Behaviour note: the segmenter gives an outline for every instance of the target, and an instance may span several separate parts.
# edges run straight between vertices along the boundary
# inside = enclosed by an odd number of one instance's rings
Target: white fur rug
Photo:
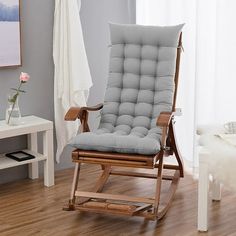
[[[231,135],[233,136],[223,134],[219,135],[205,134],[201,136],[199,141],[200,145],[205,146],[211,154],[207,160],[209,164],[209,170],[213,177],[220,181],[227,188],[236,192],[236,135]]]

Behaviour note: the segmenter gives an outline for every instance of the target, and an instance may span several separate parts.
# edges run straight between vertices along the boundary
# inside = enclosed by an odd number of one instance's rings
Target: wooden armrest
[[[174,112],[161,112],[158,118],[157,119],[156,125],[162,127],[162,133],[161,146],[163,150],[166,150],[166,140],[167,138],[169,125],[171,121],[173,116],[174,116]]]
[[[88,107],[81,107],[81,110],[93,111],[97,111],[103,108],[103,104],[101,103],[94,106]]]
[[[79,117],[81,109],[80,107],[71,107],[67,112],[64,118],[66,121],[73,121],[77,119]]]
[[[166,127],[168,127],[173,116],[174,116],[173,112],[161,112],[158,118],[157,119],[157,123],[156,121],[157,126]]]
[[[77,118],[82,119],[83,117],[83,112],[86,111],[95,111],[99,110],[103,108],[103,104],[97,104],[97,105],[90,107],[71,107],[66,114],[64,118],[67,121],[73,121],[77,119]]]

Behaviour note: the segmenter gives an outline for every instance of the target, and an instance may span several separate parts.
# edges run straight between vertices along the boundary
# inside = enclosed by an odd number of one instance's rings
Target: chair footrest
[[[132,205],[118,204],[106,202],[90,201],[85,203],[81,206],[88,208],[106,209],[110,210],[125,211],[130,212],[134,212],[136,208],[136,206]]]
[[[108,214],[118,215],[122,215],[133,216],[134,215],[134,211],[129,210],[113,209],[105,208],[104,206],[104,208],[96,206],[90,206],[79,205],[75,207],[77,208],[76,209],[80,210],[78,211],[83,211],[99,213]]]
[[[86,197],[92,199],[101,199],[108,200],[121,201],[132,202],[143,203],[152,204],[154,203],[154,199],[152,198],[138,197],[134,197],[122,195],[109,194],[103,193],[88,192],[82,191],[76,191],[75,194],[76,197]]]
[[[86,211],[90,212],[103,213],[118,215],[137,216],[143,216],[144,212],[145,212],[153,207],[152,206],[151,204],[146,204],[141,206],[135,205],[120,204],[107,202],[102,202],[90,200],[91,201],[89,201],[85,203],[76,205],[75,208],[81,211]],[[149,213],[144,216],[148,217],[150,219],[154,219],[155,217]]]

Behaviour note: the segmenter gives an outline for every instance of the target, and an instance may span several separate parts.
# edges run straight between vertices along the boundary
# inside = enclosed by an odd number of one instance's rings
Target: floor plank
[[[62,211],[62,206],[67,202],[73,175],[73,169],[64,170],[56,172],[56,185],[49,188],[43,187],[43,179],[35,180],[24,180],[8,184],[0,185],[0,236],[19,236],[40,235],[44,236],[55,235],[59,235],[108,236],[153,235],[164,236],[191,236],[200,235],[231,236],[236,235],[236,218],[235,195],[225,190],[223,192],[223,198],[221,202],[216,202],[210,203],[210,216],[209,229],[208,233],[198,233],[197,228],[197,182],[188,175],[181,180],[173,203],[165,218],[158,222],[148,221],[138,217],[124,217],[78,212],[68,212]],[[150,179],[144,179],[128,177],[115,176],[111,176],[104,191],[113,193],[140,196],[151,196],[154,188],[154,181]],[[99,166],[94,166],[82,165],[80,184],[79,190],[89,191],[93,186],[94,181],[101,171]]]

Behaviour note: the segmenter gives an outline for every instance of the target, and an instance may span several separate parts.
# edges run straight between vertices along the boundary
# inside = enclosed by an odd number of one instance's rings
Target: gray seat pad
[[[112,133],[107,129],[99,129],[94,132],[90,132],[82,133],[78,135],[72,140],[71,145],[77,148],[84,150],[94,150],[106,152],[111,152],[128,153],[149,155],[158,153],[160,149],[160,145],[161,131],[158,127],[157,130],[148,131],[148,130],[142,127],[135,127],[132,131],[128,133],[129,129],[127,131],[117,130],[114,129]]]
[[[111,44],[109,74],[106,92],[104,102],[104,106],[101,112],[101,119],[99,127],[96,131],[80,134],[72,140],[71,144],[77,148],[85,150],[91,150],[151,155],[158,153],[160,149],[161,129],[156,126],[156,120],[161,112],[172,112],[174,89],[174,80],[176,64],[176,58],[179,36],[183,25],[165,27],[110,24],[111,38]]]

